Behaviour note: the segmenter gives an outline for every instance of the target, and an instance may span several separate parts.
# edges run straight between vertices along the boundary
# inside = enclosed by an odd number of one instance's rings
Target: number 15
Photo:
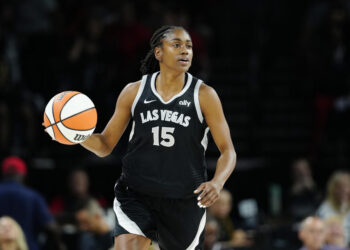
[[[163,146],[167,147],[171,147],[174,145],[175,141],[173,134],[175,129],[174,127],[160,127],[161,133],[159,133],[159,126],[152,128],[153,138],[153,145],[158,146],[162,145]],[[159,143],[159,135],[161,135],[162,140]]]

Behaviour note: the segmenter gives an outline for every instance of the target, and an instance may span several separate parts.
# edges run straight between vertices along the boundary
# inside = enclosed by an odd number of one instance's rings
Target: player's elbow
[[[110,153],[106,153],[102,152],[104,153],[99,152],[95,152],[95,155],[101,158],[107,157],[109,154]]]
[[[101,142],[100,145],[93,150],[92,151],[94,154],[101,158],[108,157],[106,156],[110,155],[113,149],[112,147],[109,147],[109,145],[101,140],[102,144]]]
[[[228,147],[224,149],[221,151],[223,156],[232,164],[229,165],[235,166],[237,159],[237,154],[233,146],[232,147]]]
[[[237,160],[237,154],[235,150],[236,149],[232,149],[232,155],[235,161]]]
[[[111,149],[106,148],[102,150],[100,150],[94,153],[99,157],[102,158],[106,157],[110,155],[112,151]]]
[[[221,153],[221,155],[226,155],[231,158],[235,159],[237,156],[235,149],[234,149],[233,145],[221,145],[223,146],[218,146],[219,149]]]
[[[235,163],[237,158],[237,154],[235,150],[233,149],[231,149],[227,151],[227,155],[231,162]]]
[[[99,148],[100,149],[96,150],[95,154],[99,157],[103,158],[108,156],[112,153],[114,146],[111,145],[111,142],[110,144],[104,135],[100,136],[100,143]]]

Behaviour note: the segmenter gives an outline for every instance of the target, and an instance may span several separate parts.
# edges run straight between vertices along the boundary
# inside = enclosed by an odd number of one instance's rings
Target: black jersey
[[[206,181],[207,177],[205,157],[205,151],[208,143],[207,134],[209,130],[203,117],[200,107],[198,93],[202,81],[187,73],[184,88],[166,103],[157,92],[155,86],[155,80],[159,72],[156,73],[143,76],[139,89],[132,106],[132,116],[133,120],[132,129],[130,133],[127,152],[123,160],[123,175],[130,188],[149,195],[172,198],[182,198],[194,196],[193,192],[201,183]]]

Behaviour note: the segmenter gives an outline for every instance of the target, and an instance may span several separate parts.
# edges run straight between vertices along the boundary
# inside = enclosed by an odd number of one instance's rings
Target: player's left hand
[[[205,182],[200,185],[194,192],[196,194],[201,194],[197,197],[198,201],[198,206],[203,208],[208,207],[215,203],[215,201],[219,198],[220,192],[223,186],[213,181],[208,181],[210,182]]]

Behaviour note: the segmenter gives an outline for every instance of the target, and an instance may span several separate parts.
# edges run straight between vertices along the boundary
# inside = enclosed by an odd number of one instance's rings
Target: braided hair
[[[157,59],[155,58],[154,53],[154,49],[157,47],[162,45],[162,41],[168,33],[169,33],[176,29],[181,29],[185,30],[183,27],[179,26],[175,26],[165,25],[156,30],[153,34],[150,40],[150,49],[143,60],[141,61],[141,65],[140,70],[143,75],[147,74],[152,73],[159,70],[159,63]]]

